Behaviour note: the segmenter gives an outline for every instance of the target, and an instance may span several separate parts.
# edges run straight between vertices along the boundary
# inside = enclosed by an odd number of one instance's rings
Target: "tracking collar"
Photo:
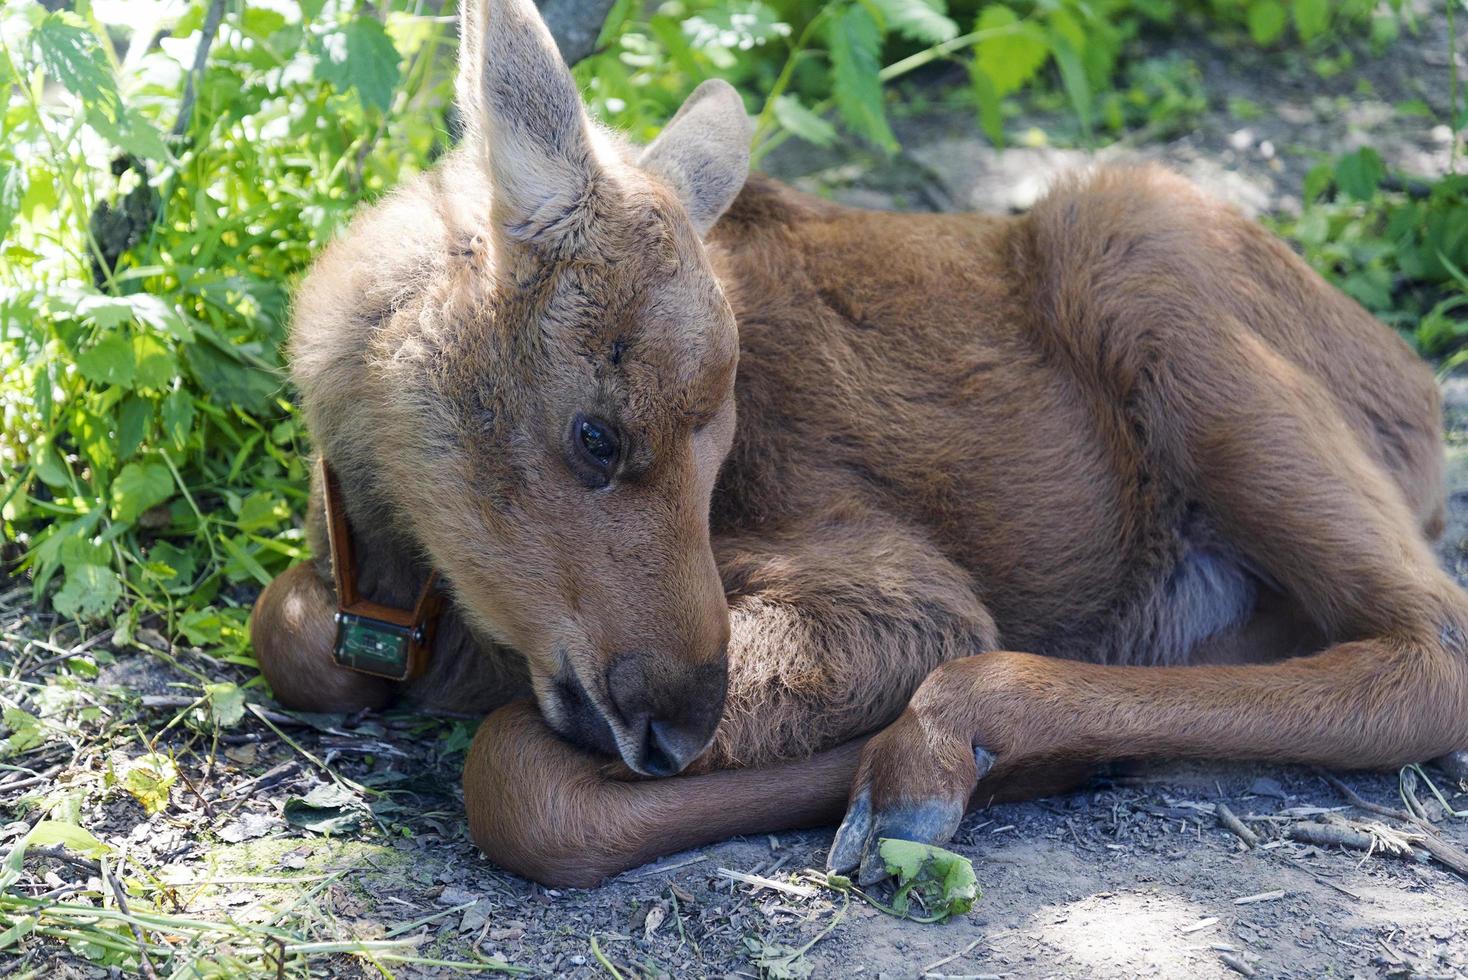
[[[332,571],[338,603],[333,658],[340,667],[396,681],[407,681],[421,674],[427,665],[441,601],[441,595],[434,590],[439,573],[431,571],[412,609],[395,608],[361,599],[356,588],[356,572],[350,531],[337,477],[323,456],[319,463],[321,476]]]

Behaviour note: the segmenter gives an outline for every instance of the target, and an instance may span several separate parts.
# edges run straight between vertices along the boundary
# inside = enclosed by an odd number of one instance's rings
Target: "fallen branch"
[[[1224,952],[1220,954],[1220,959],[1228,968],[1241,975],[1247,977],[1254,977],[1256,973],[1255,969],[1240,957],[1231,953]]]
[[[1291,839],[1303,843],[1326,847],[1340,847],[1364,852],[1368,854],[1383,853],[1412,858],[1420,863],[1425,863],[1431,859],[1426,851],[1411,846],[1387,842],[1383,838],[1368,831],[1346,825],[1315,822],[1303,822],[1289,826],[1286,832]]]
[[[1215,813],[1220,824],[1240,839],[1250,849],[1257,847],[1260,843],[1258,836],[1253,831],[1240,821],[1227,805],[1220,801],[1215,804]]]
[[[1430,853],[1432,857],[1464,878],[1468,878],[1468,853],[1445,839],[1432,824],[1402,810],[1373,803],[1364,799],[1336,776],[1320,770],[1319,775],[1356,807],[1405,823],[1422,834],[1421,846]]]
[[[1238,905],[1245,905],[1277,900],[1285,897],[1286,891],[1282,889],[1278,889],[1269,891],[1240,897],[1233,899],[1233,904]]]
[[[59,860],[71,865],[91,875],[100,877],[101,867],[97,861],[71,854],[63,845],[31,846],[27,851],[27,856],[39,855]]]

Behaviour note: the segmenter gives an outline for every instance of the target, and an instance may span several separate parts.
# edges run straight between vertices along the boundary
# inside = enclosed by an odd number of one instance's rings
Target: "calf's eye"
[[[616,436],[609,426],[595,419],[584,418],[579,421],[577,428],[577,439],[581,450],[589,462],[608,472],[618,458],[619,444]]]

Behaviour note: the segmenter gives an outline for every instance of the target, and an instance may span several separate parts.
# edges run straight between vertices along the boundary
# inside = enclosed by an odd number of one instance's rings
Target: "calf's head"
[[[415,359],[420,375],[395,396],[412,407],[417,504],[414,525],[471,621],[527,657],[543,716],[564,737],[619,756],[632,768],[649,776],[677,773],[706,747],[721,716],[725,689],[728,610],[709,542],[708,515],[716,474],[731,444],[735,422],[733,387],[738,348],[735,322],[700,240],[737,193],[747,176],[749,124],[737,94],[725,83],[708,83],[697,91],[656,141],[644,149],[627,147],[589,121],[573,82],[530,0],[487,0],[464,17],[458,99],[468,125],[466,145],[491,188],[485,226],[441,274],[457,278],[452,301],[419,316],[413,344],[430,352]]]

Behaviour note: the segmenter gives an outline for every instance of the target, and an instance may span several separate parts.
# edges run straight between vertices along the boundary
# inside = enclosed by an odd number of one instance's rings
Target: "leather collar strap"
[[[435,590],[438,576],[436,571],[431,572],[411,610],[366,601],[358,594],[351,536],[338,479],[324,457],[319,461],[333,577],[338,601],[334,658],[340,667],[401,682],[420,675],[428,661],[442,597]]]

